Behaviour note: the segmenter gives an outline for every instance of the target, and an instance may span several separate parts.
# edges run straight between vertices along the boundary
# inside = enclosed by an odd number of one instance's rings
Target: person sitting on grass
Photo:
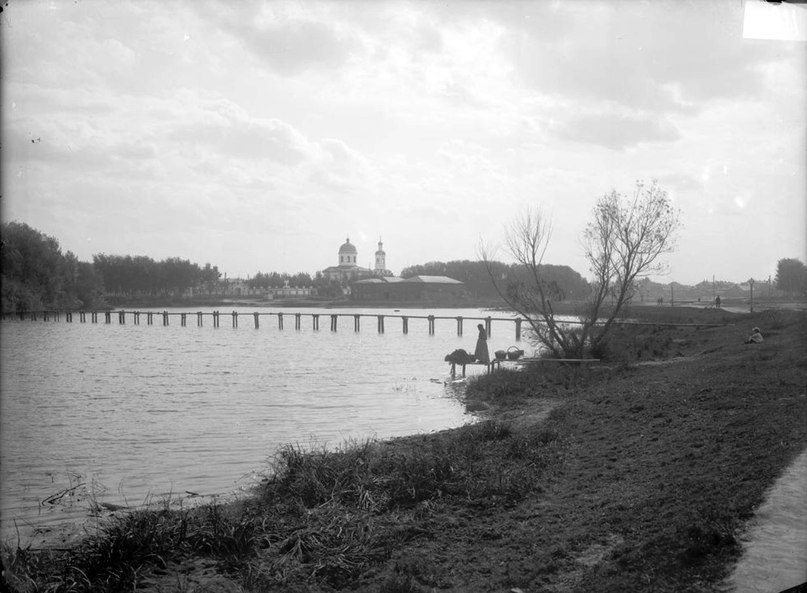
[[[758,327],[754,327],[750,336],[744,343],[748,344],[759,343],[763,343],[763,337]]]

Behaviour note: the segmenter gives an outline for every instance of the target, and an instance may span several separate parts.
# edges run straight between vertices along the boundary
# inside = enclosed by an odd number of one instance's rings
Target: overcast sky
[[[359,249],[359,265],[369,266],[381,235],[391,270],[435,260],[476,259],[479,240],[500,241],[506,224],[528,205],[540,205],[555,226],[547,262],[569,265],[588,277],[579,239],[597,199],[610,190],[632,193],[636,179],[658,179],[681,211],[683,226],[666,281],[768,279],[781,257],[805,258],[807,42],[744,38],[745,5],[742,0],[693,1],[375,2],[9,0],[0,18],[3,56],[2,215],[49,234],[84,261],[99,253],[178,257],[216,265],[230,277],[273,271],[312,273],[337,263],[337,250],[347,235]],[[807,10],[806,6],[767,6],[760,0],[745,0],[772,10]]]

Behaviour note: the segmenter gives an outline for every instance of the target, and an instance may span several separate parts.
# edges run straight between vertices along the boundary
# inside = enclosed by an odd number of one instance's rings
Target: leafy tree
[[[181,294],[187,290],[208,283],[208,288],[212,288],[211,284],[217,280],[219,275],[217,268],[207,264],[204,270],[194,263],[177,257],[171,257],[159,262],[147,256],[125,256],[96,254],[93,258],[96,271],[102,278],[107,291],[113,294],[131,296]]]
[[[297,287],[310,287],[314,284],[310,274],[301,272],[296,274],[292,275],[288,278],[290,286]]]
[[[4,311],[30,311],[48,309],[74,309],[84,306],[94,306],[100,299],[100,284],[87,268],[88,264],[81,262],[70,252],[63,254],[56,238],[47,236],[23,223],[9,222],[2,225],[1,269],[2,273],[2,306]]]
[[[202,288],[210,295],[217,287],[221,274],[216,266],[212,266],[207,262],[200,272],[200,283]]]
[[[807,268],[800,260],[793,258],[787,258],[778,260],[776,276],[776,287],[790,296],[807,294]]]
[[[325,276],[320,272],[316,272],[312,284],[319,296],[336,298],[344,296],[344,288],[342,284],[339,280],[329,278]]]

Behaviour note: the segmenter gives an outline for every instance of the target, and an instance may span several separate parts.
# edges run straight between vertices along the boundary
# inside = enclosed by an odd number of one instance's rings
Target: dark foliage
[[[485,262],[462,260],[446,262],[433,262],[407,267],[401,273],[401,277],[406,278],[419,275],[443,275],[462,281],[475,297],[497,299],[499,295],[493,285]],[[560,299],[578,300],[587,297],[590,292],[588,284],[580,274],[568,266],[544,264],[540,266],[542,273],[549,283],[553,283]],[[507,264],[499,262],[488,262],[497,278],[502,280],[502,285],[519,284],[528,280],[525,276],[525,271],[515,264]]]
[[[181,294],[188,289],[202,286],[210,290],[215,287],[220,275],[216,266],[206,265],[201,269],[198,264],[176,257],[172,257],[158,262],[147,256],[128,256],[97,254],[93,258],[96,271],[101,275],[106,291],[111,294],[130,296]]]
[[[2,224],[2,247],[0,251],[2,279],[2,311],[7,312],[23,312],[47,309],[77,309],[81,307],[95,307],[102,303],[102,284],[91,264],[79,261],[72,252],[63,253],[57,240],[45,235],[23,223],[10,222]]]

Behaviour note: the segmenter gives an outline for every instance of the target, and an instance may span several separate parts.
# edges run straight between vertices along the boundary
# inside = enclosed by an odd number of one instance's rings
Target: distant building
[[[288,280],[286,280],[283,287],[267,289],[267,296],[272,299],[298,297],[307,297],[312,296],[314,290],[310,287],[300,287],[290,286]]]
[[[248,281],[241,278],[226,278],[220,282],[220,289],[219,294],[226,296],[258,296],[262,294],[261,289],[250,287]]]
[[[463,282],[444,276],[424,276],[411,277],[406,279],[392,276],[381,276],[354,281],[351,285],[353,300],[379,302],[389,301],[394,302],[407,302],[425,304],[457,304],[469,299],[470,295]]]
[[[338,265],[329,267],[322,270],[322,276],[329,280],[339,282],[345,295],[351,293],[351,283],[363,279],[374,277],[392,277],[392,272],[386,268],[386,253],[383,248],[383,243],[379,237],[378,248],[375,253],[375,263],[373,269],[365,268],[358,265],[358,252],[356,247],[347,237],[345,243],[340,246],[338,253]]]
[[[221,280],[217,294],[223,296],[248,297],[260,297],[264,299],[279,299],[294,297],[305,297],[312,296],[314,292],[312,287],[299,287],[289,286],[289,282],[285,281],[284,287],[256,287],[250,286],[249,280],[239,278]]]
[[[346,284],[359,279],[368,277],[372,275],[372,271],[367,268],[360,267],[357,263],[358,256],[356,247],[351,243],[348,236],[345,243],[340,246],[338,253],[338,265],[329,267],[322,270],[322,275],[330,280],[335,280]]]
[[[388,277],[394,276],[392,272],[386,268],[386,254],[383,248],[383,244],[379,236],[378,248],[375,254],[375,266],[373,272],[373,276]]]

